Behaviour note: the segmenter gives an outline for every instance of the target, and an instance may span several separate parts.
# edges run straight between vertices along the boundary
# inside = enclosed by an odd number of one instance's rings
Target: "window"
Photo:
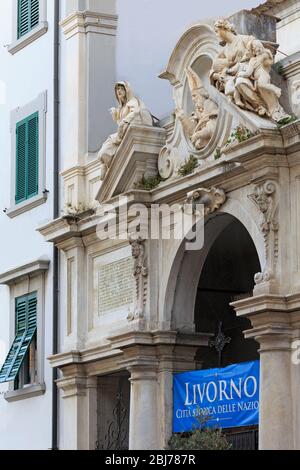
[[[37,315],[37,294],[34,293],[15,299],[15,338],[0,372],[0,383],[14,381],[15,389],[23,388],[24,386],[35,383],[36,371],[36,351]]]
[[[23,107],[19,107],[11,112],[11,121],[10,125],[11,137],[11,198],[10,207],[5,210],[6,214],[11,218],[15,217],[26,211],[30,210],[37,206],[47,201],[47,191],[45,186],[46,136],[47,91],[45,91],[34,100]]]
[[[39,0],[18,0],[18,30],[17,35],[18,39],[26,34],[36,26],[39,24]]]
[[[24,265],[14,268],[0,275],[0,285],[5,285],[9,287],[10,306],[9,317],[9,332],[2,332],[6,347],[7,355],[4,363],[0,365],[0,383],[6,383],[8,388],[3,397],[9,402],[26,399],[45,393],[44,370],[46,362],[45,355],[45,341],[49,340],[49,330],[45,339],[45,315],[47,274],[49,267],[49,259],[41,258]]]
[[[16,204],[28,199],[38,194],[38,139],[39,135],[38,130],[39,125],[38,122],[38,113],[36,113],[16,124],[16,193],[15,200]]]
[[[12,27],[13,34],[12,41],[8,48],[8,53],[15,54],[46,33],[48,29],[47,16],[47,0],[11,0],[13,5],[13,29]]]

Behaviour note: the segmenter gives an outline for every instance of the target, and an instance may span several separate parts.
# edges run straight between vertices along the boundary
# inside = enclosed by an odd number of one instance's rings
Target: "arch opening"
[[[260,263],[255,246],[246,228],[236,219],[232,218],[231,222],[226,226],[213,243],[206,257],[200,277],[197,290],[194,313],[195,331],[200,332],[208,332],[214,335],[209,347],[199,347],[196,358],[200,368],[224,367],[231,364],[249,361],[258,359],[258,344],[252,339],[245,339],[242,332],[251,328],[250,320],[243,318],[238,318],[230,303],[241,298],[251,296],[254,285],[254,276],[260,269]],[[221,334],[225,336],[224,344],[220,345]]]

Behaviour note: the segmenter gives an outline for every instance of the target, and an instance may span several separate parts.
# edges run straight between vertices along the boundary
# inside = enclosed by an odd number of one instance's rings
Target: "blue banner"
[[[174,404],[173,417],[173,432],[186,432],[202,426],[207,427],[228,428],[253,425],[257,425],[259,418],[259,361],[250,362],[231,365],[225,368],[193,371],[174,375],[173,390],[173,400]]]

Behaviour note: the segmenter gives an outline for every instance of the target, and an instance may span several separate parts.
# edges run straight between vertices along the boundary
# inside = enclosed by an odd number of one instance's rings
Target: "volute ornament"
[[[263,235],[264,239],[265,254],[266,264],[262,272],[255,275],[255,283],[258,284],[269,281],[275,277],[276,266],[278,257],[278,231],[279,227],[278,220],[278,211],[277,188],[276,183],[272,181],[266,181],[266,182],[255,186],[253,193],[248,196],[258,209],[260,211],[261,215],[260,229]]]

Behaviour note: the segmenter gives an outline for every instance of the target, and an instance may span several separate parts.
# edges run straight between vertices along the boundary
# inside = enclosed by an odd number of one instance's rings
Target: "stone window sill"
[[[28,45],[33,42],[47,32],[48,28],[48,24],[45,20],[45,22],[40,22],[38,26],[37,26],[26,34],[8,46],[8,52],[13,55]]]
[[[22,203],[15,205],[8,209],[5,212],[8,217],[13,218],[38,206],[46,202],[47,198],[47,193],[42,193],[27,200],[22,202]]]
[[[44,394],[46,389],[45,384],[34,384],[29,386],[22,389],[9,391],[5,393],[4,397],[6,401],[11,402],[19,401],[21,400],[30,398],[42,395]]]

